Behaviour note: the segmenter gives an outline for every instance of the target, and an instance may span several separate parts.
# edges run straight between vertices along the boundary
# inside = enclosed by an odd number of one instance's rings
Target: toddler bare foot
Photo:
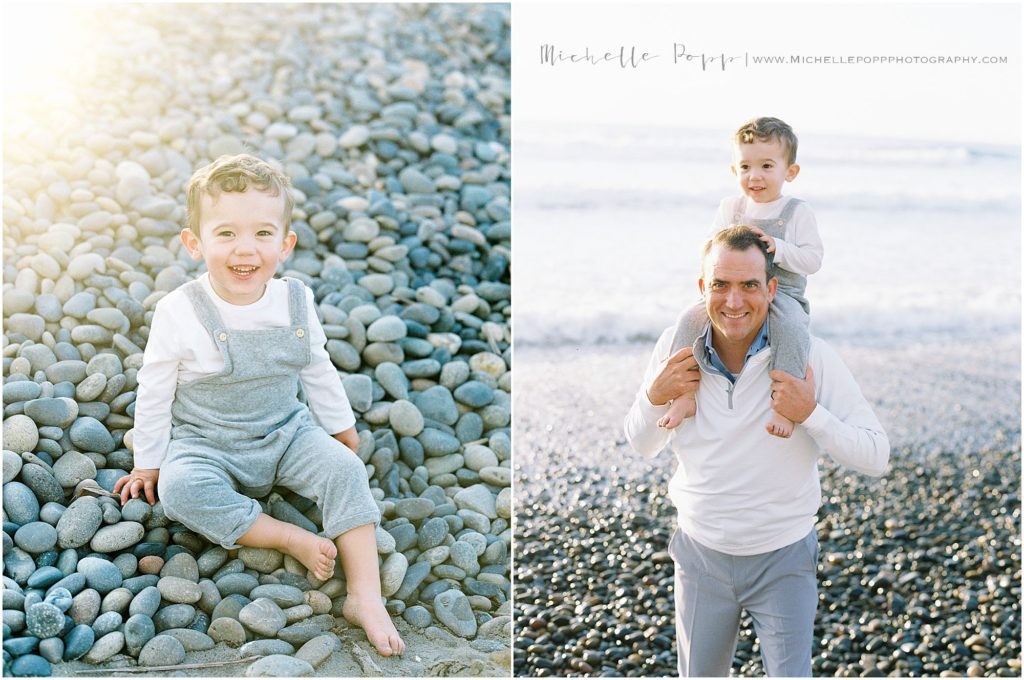
[[[391,618],[380,599],[376,597],[364,598],[350,592],[343,605],[342,612],[345,619],[363,629],[369,641],[382,656],[400,655],[404,652],[405,644],[401,638]]]
[[[334,573],[337,548],[331,540],[314,534],[298,527],[294,527],[288,534],[286,552],[303,564],[318,580],[325,581],[331,578]]]
[[[681,397],[675,400],[673,400],[668,411],[658,422],[658,426],[667,429],[673,429],[679,426],[685,418],[692,417],[696,412],[697,408],[696,403],[694,398]]]
[[[792,435],[795,425],[792,421],[777,413],[773,413],[772,417],[766,426],[766,430],[773,435],[782,438],[788,438]]]

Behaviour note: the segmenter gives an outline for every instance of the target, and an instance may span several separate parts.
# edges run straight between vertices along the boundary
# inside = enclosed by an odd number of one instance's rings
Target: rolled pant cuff
[[[325,522],[324,533],[328,538],[334,539],[343,534],[357,527],[369,524],[376,525],[380,523],[381,515],[379,510],[372,510],[351,515],[332,522],[328,526]]]
[[[238,523],[236,527],[221,540],[212,539],[226,549],[231,550],[243,547],[236,542],[239,538],[248,533],[263,512],[259,502],[253,499],[250,513]]]

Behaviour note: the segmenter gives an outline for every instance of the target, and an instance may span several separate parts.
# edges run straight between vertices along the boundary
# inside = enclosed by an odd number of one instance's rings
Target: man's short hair
[[[790,126],[781,120],[773,117],[758,117],[749,121],[739,128],[733,138],[735,145],[750,144],[759,141],[763,142],[778,141],[782,143],[787,152],[787,165],[795,164],[797,154],[798,142],[796,135]]]
[[[718,232],[710,239],[706,241],[702,252],[701,267],[702,277],[704,273],[704,263],[712,249],[717,245],[729,250],[743,252],[753,247],[759,249],[764,256],[766,265],[765,266],[766,282],[774,277],[774,254],[767,251],[767,246],[749,226],[735,224]]]
[[[203,193],[215,198],[222,192],[243,192],[251,187],[275,196],[284,195],[283,218],[285,235],[289,230],[294,201],[290,189],[291,183],[289,177],[265,161],[249,154],[223,155],[211,163],[197,170],[190,179],[186,192],[187,227],[199,238],[200,234],[201,202]]]

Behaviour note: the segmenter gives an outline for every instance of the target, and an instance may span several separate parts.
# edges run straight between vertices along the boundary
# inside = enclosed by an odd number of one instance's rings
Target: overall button
[[[776,221],[778,226],[782,226],[785,224],[784,220],[780,219]]]
[[[304,337],[305,332],[304,331],[304,330],[300,328],[301,329],[296,330],[296,336],[300,338]]]
[[[222,332],[222,333],[219,334],[219,340],[224,341],[228,340],[227,339],[227,334]]]

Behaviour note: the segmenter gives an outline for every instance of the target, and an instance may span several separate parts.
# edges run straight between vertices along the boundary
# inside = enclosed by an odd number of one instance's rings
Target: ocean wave
[[[994,315],[987,311],[966,312],[955,316],[934,311],[849,309],[841,311],[826,311],[818,313],[812,318],[811,333],[828,341],[839,341],[863,346],[896,347],[910,343],[949,340],[986,342],[994,337],[1020,335],[1021,319],[1019,314]],[[540,315],[520,315],[515,328],[515,345],[521,347],[597,346],[629,343],[654,344],[674,319],[661,314],[608,314],[585,318],[546,318]]]

